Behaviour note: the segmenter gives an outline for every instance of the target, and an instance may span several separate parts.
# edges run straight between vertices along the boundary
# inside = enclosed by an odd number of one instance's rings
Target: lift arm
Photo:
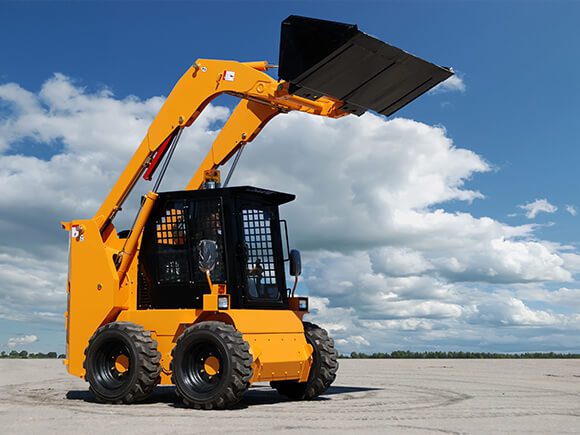
[[[215,146],[205,160],[207,167],[226,161],[241,143],[233,138],[236,132],[247,130],[246,136],[253,139],[263,125],[277,113],[293,110],[330,117],[340,117],[347,113],[339,109],[343,103],[330,97],[323,97],[315,101],[289,94],[287,83],[277,81],[263,72],[268,67],[266,62],[243,63],[232,61],[198,59],[177,83],[148,130],[147,134],[118,180],[94,217],[101,231],[105,229],[120,208],[141,175],[153,164],[158,164],[167,148],[167,144],[178,130],[191,125],[211,100],[221,94],[227,93],[244,99],[234,112],[233,119],[220,139],[220,144]],[[215,152],[219,157],[210,156]]]

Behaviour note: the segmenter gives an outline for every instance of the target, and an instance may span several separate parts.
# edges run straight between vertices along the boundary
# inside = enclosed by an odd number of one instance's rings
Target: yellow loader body
[[[65,362],[70,374],[84,378],[85,351],[94,332],[105,324],[117,321],[137,323],[152,333],[161,354],[161,384],[171,384],[171,352],[177,339],[186,327],[202,321],[215,320],[230,324],[243,334],[244,339],[249,343],[253,361],[253,375],[251,382],[286,380],[306,381],[312,361],[312,347],[306,342],[302,322],[304,311],[278,310],[255,310],[233,309],[229,310],[171,309],[136,310],[136,262],[130,268],[121,286],[113,259],[124,243],[111,231],[103,244],[95,222],[91,220],[81,220],[69,224],[76,237],[71,237],[68,302],[68,308],[65,314],[67,335],[67,358]]]

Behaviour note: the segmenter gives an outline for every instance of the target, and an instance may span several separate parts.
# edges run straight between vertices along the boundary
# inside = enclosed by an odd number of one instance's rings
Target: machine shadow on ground
[[[231,409],[244,409],[250,406],[269,405],[278,403],[289,402],[290,400],[279,394],[274,390],[266,387],[258,386],[259,387],[249,389],[245,394],[242,400]],[[175,387],[171,386],[158,386],[147,400],[139,404],[135,404],[130,406],[138,406],[141,404],[166,404],[178,408],[184,407],[180,402],[175,392]],[[315,401],[321,401],[330,400],[330,396],[337,396],[349,394],[381,390],[382,388],[342,386],[332,386],[321,396],[312,400]],[[75,400],[102,405],[97,400],[94,394],[88,390],[69,390],[65,396],[67,400]]]

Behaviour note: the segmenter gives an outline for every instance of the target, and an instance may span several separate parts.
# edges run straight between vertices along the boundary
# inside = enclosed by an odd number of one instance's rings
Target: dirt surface
[[[0,360],[0,433],[97,433],[120,434],[220,432],[328,432],[451,433],[580,433],[580,360],[341,360],[338,379],[328,392],[317,400],[306,402],[288,402],[266,385],[253,386],[236,409],[224,411],[197,411],[179,407],[172,387],[158,387],[148,403],[136,405],[105,405],[96,403],[85,382],[67,374],[60,360]]]

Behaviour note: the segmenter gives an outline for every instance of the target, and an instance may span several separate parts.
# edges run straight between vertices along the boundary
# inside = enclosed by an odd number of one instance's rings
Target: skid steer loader
[[[67,371],[88,381],[98,400],[108,403],[130,403],[144,400],[158,384],[173,384],[184,405],[204,409],[220,409],[235,405],[253,382],[268,382],[280,393],[294,400],[311,399],[323,393],[335,379],[338,365],[334,343],[325,330],[302,319],[308,311],[308,299],[294,294],[301,266],[299,251],[290,249],[285,221],[281,220],[278,207],[294,199],[294,195],[248,186],[226,187],[229,177],[222,183],[218,168],[234,157],[233,167],[245,147],[275,115],[296,111],[338,119],[349,114],[362,115],[367,109],[389,116],[451,75],[451,71],[420,59],[359,31],[357,26],[291,15],[282,22],[278,80],[265,73],[273,66],[264,61],[255,62],[197,59],[178,81],[149,128],[147,134],[96,214],[90,219],[63,222],[63,228],[70,232],[69,272],[67,285],[68,301],[66,316]],[[158,192],[160,183],[183,130],[192,124],[212,99],[224,93],[241,99],[183,192]],[[143,197],[132,229],[118,232],[112,221],[140,177],[150,181],[157,171],[157,177],[150,192]],[[286,266],[294,281],[293,289],[287,289]]]

